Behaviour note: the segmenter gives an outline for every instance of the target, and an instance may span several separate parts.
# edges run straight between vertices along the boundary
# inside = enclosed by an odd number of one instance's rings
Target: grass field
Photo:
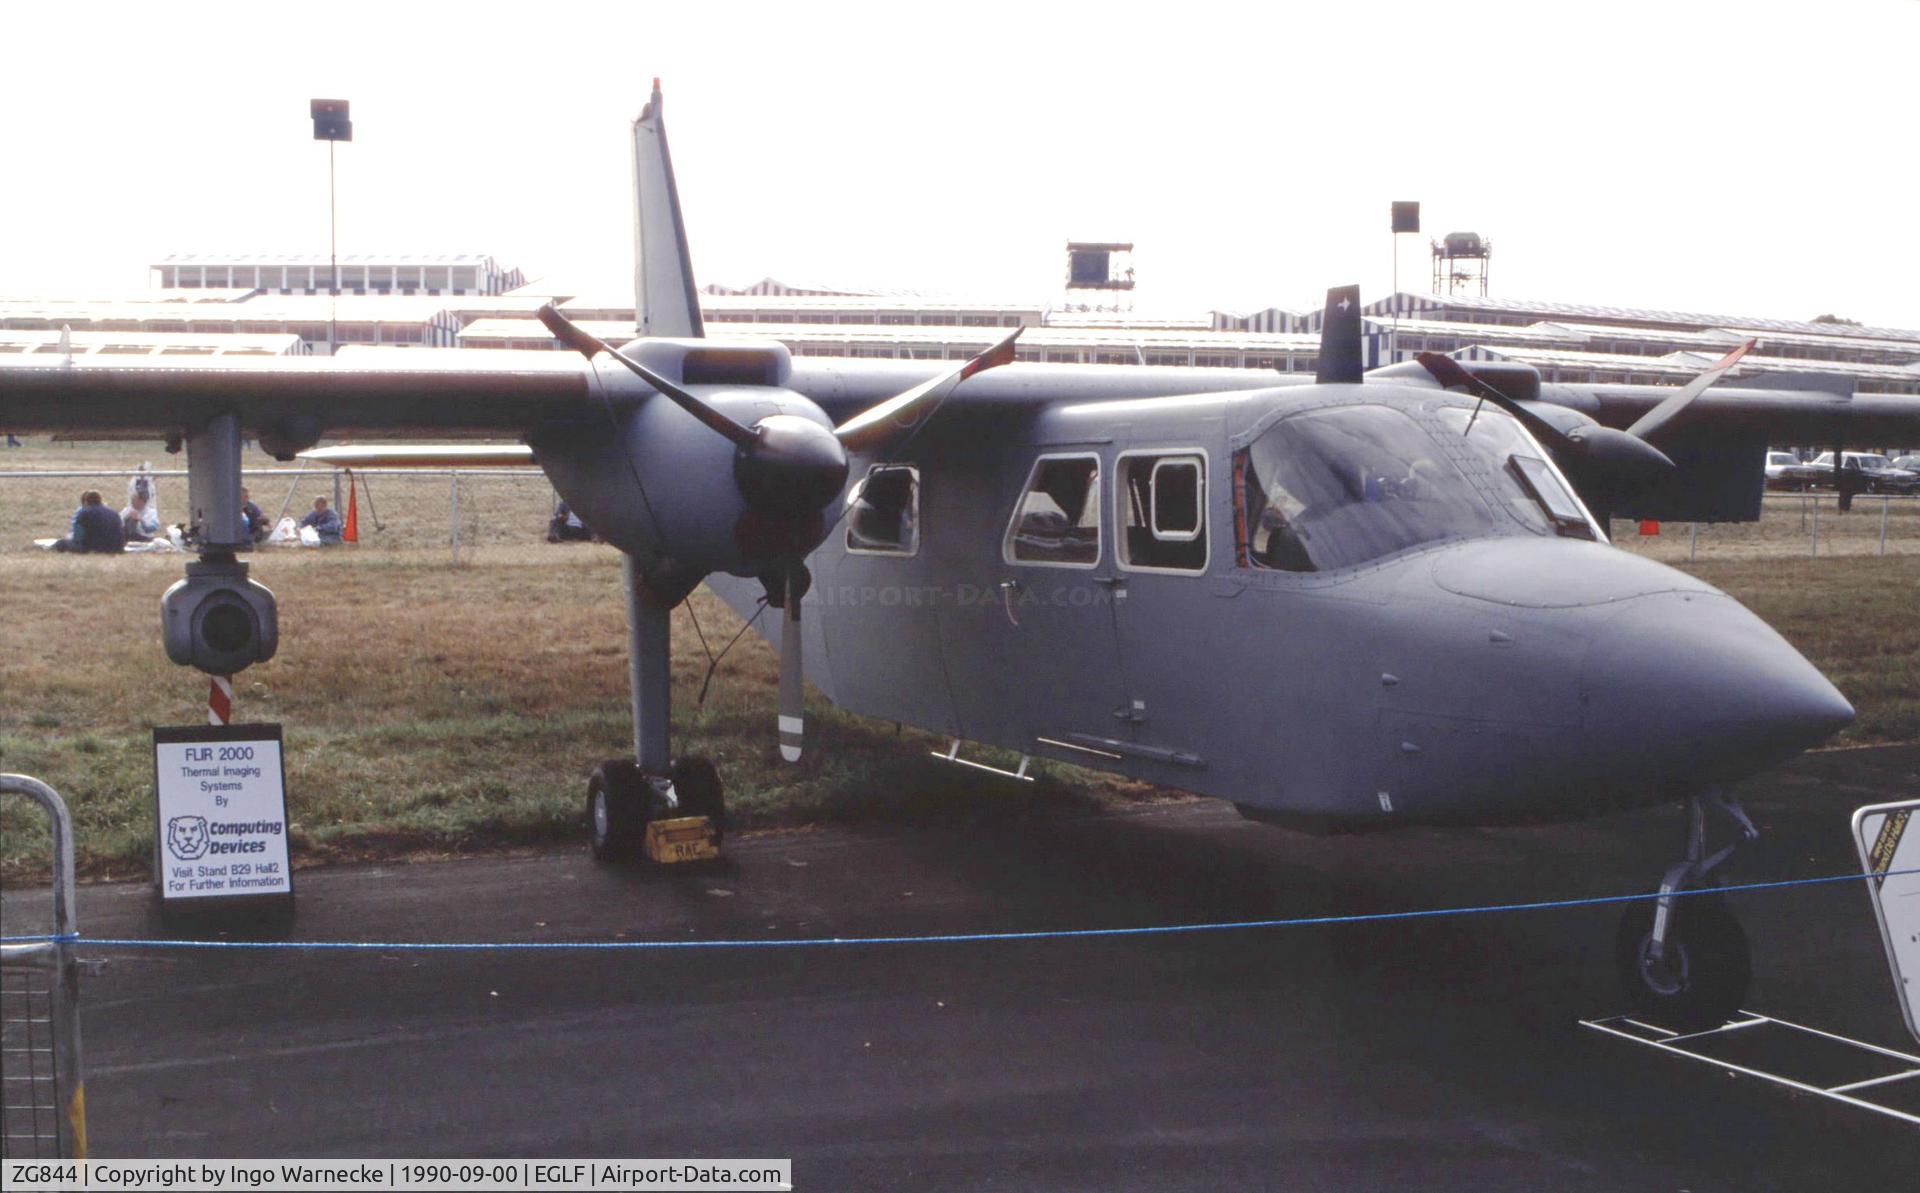
[[[449,564],[442,503],[439,539],[382,505],[396,542],[348,549],[261,552],[255,573],[280,596],[282,639],[279,657],[237,679],[236,718],[284,722],[291,728],[286,765],[297,857],[306,860],[499,849],[578,841],[584,777],[597,760],[630,752],[618,555],[603,546],[550,547],[541,541],[550,494],[543,483],[484,477],[474,516],[511,529],[460,566]],[[150,726],[203,720],[205,682],[166,661],[159,644],[158,596],[180,573],[180,556],[63,557],[19,545],[60,530],[77,489],[92,481],[0,481],[0,770],[30,772],[59,788],[74,806],[84,872],[101,877],[145,874],[152,830]],[[777,762],[773,729],[776,658],[752,633],[721,662],[704,706],[696,703],[707,665],[692,619],[717,651],[740,623],[704,591],[675,620],[676,749],[713,756],[727,781],[730,809],[744,827],[897,817],[966,817],[1009,799],[1057,809],[1174,797],[1147,786],[1050,764],[1043,784],[1017,787],[927,761],[930,737],[814,705],[811,751],[797,769]],[[1699,562],[1688,564],[1684,525],[1645,541],[1620,525],[1622,546],[1680,564],[1749,604],[1829,674],[1861,711],[1842,742],[1920,741],[1920,549],[1849,560],[1808,559],[1795,504],[1780,504],[1756,527],[1703,529]],[[11,806],[0,817],[0,865],[38,869],[45,854],[31,817]],[[27,448],[0,454],[0,471],[28,452],[42,468],[147,458],[100,446]],[[162,483],[163,514],[184,506],[184,481]],[[1740,551],[1709,552],[1709,535],[1746,535]],[[1878,522],[1878,502],[1849,518]],[[27,505],[22,486],[51,486]]]

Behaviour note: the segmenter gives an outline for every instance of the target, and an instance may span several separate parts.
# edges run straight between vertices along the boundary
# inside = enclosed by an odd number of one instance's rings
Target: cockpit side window
[[[919,479],[917,469],[906,465],[878,464],[872,467],[852,497],[847,517],[845,545],[849,553],[909,555],[917,554],[919,531]]]
[[[1092,567],[1098,562],[1100,546],[1100,493],[1098,456],[1090,455],[1044,456],[1036,461],[1006,535],[1002,550],[1007,561],[1053,566]]]
[[[1423,543],[1487,534],[1493,525],[1492,514],[1478,491],[1423,427],[1402,411],[1364,404],[1311,411],[1282,419],[1249,445],[1240,464],[1248,565],[1295,572],[1324,571],[1353,566]]]

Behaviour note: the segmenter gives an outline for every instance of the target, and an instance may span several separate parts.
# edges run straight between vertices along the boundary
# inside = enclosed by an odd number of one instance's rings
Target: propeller
[[[771,414],[747,426],[567,319],[549,302],[537,311],[538,318],[559,341],[590,360],[604,352],[737,448],[732,476],[748,507],[734,528],[735,541],[747,558],[776,561],[776,570],[761,576],[769,604],[782,609],[778,727],[781,757],[790,763],[800,760],[804,735],[801,601],[812,582],[804,559],[827,533],[823,512],[843,490],[849,470],[848,451],[875,452],[919,430],[960,383],[978,373],[1014,360],[1018,327],[983,352],[952,369],[857,414],[831,432],[814,420],[791,414]]]
[[[805,724],[804,716],[803,657],[801,618],[801,601],[810,583],[810,575],[802,564],[790,570],[782,586],[783,612],[780,646],[777,725],[780,756],[784,762],[797,763],[802,758]]]
[[[763,532],[820,512],[844,487],[848,467],[846,451],[832,431],[798,415],[777,414],[764,417],[749,428],[675,383],[575,324],[549,303],[541,307],[536,316],[558,340],[590,359],[605,352],[663,395],[737,447],[733,476],[750,509],[765,523],[752,529]]]
[[[1586,475],[1603,481],[1610,493],[1634,492],[1674,471],[1676,467],[1671,458],[1640,435],[1592,424],[1564,432],[1484,379],[1466,370],[1456,359],[1434,352],[1421,352],[1415,359],[1445,388],[1462,388],[1511,415],[1565,464]],[[1662,421],[1663,425],[1678,410],[1680,404]]]
[[[1626,433],[1650,442],[1660,438],[1663,430],[1709,387],[1716,382],[1758,344],[1757,339],[1749,339],[1723,357],[1676,392],[1665,399],[1627,428]]]
[[[883,445],[895,436],[908,433],[924,423],[959,383],[980,372],[1012,361],[1015,357],[1015,344],[1024,328],[1017,328],[988,349],[965,362],[957,368],[929,380],[858,414],[836,428],[835,435],[846,448],[855,451],[870,451]]]

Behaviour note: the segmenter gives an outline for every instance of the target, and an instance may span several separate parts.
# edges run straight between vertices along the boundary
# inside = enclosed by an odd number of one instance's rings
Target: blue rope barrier
[[[777,948],[1030,941],[1130,937],[1398,921],[1509,912],[1557,910],[1654,900],[1663,897],[1657,892],[1386,912],[1164,925],[945,934],[757,939],[513,942],[186,940],[99,938],[70,934],[0,937],[0,944],[61,943],[100,948],[376,951],[606,951]],[[1699,888],[1674,892],[1673,897],[1775,890],[1920,874],[1919,868]]]

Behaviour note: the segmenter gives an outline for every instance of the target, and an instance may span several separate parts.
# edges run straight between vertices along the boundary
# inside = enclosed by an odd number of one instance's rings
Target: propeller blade
[[[1665,399],[1627,428],[1627,434],[1651,442],[1704,391],[1716,382],[1743,357],[1757,346],[1757,339],[1750,339],[1723,357],[1707,370],[1694,378],[1679,390]]]
[[[849,451],[862,451],[877,448],[897,434],[906,433],[924,422],[962,381],[984,370],[1011,362],[1015,356],[1015,343],[1024,328],[1017,328],[996,344],[950,371],[863,411],[836,428],[835,435]]]
[[[708,427],[743,449],[751,448],[760,441],[754,430],[739,423],[674,383],[581,328],[563,316],[551,302],[538,309],[537,317],[555,337],[590,360],[604,351]]]
[[[1495,405],[1515,418],[1545,446],[1556,452],[1578,452],[1578,446],[1564,433],[1489,383],[1468,371],[1454,358],[1435,352],[1420,352],[1415,359],[1445,388],[1460,388]]]
[[[790,764],[801,760],[805,727],[803,703],[803,652],[801,622],[801,598],[806,586],[796,571],[788,576],[784,589],[778,697],[778,739],[781,758]]]

